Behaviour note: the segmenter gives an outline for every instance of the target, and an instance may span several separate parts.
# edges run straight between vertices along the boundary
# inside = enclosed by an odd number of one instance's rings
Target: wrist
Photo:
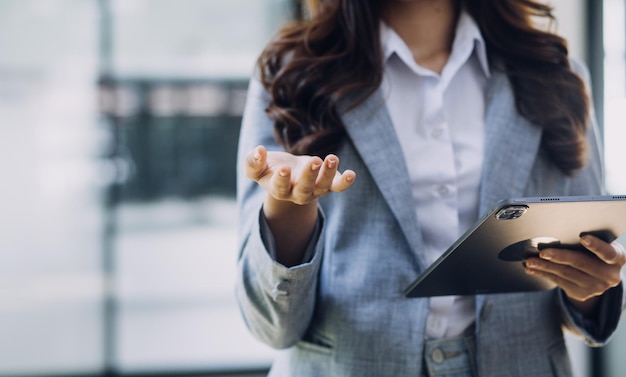
[[[575,309],[585,317],[589,318],[593,318],[599,303],[601,297],[597,296],[583,301],[573,299],[568,297],[569,300],[574,309]]]
[[[290,267],[301,263],[315,227],[318,215],[317,208],[317,199],[311,202],[303,205],[299,205],[292,202],[278,200],[268,195],[266,198],[263,209],[263,214],[274,237],[276,249],[276,260],[285,266]]]
[[[304,204],[297,204],[290,201],[277,199],[269,195],[267,195],[264,202],[263,209],[263,213],[268,221],[280,221],[281,218],[288,218],[292,219],[295,218],[303,220],[312,218],[315,220],[317,213],[317,200]]]

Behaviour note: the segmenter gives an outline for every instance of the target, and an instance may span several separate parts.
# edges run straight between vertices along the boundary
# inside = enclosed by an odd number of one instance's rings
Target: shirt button
[[[442,317],[433,315],[429,315],[427,319],[426,331],[429,337],[436,338],[441,338],[444,334],[448,323],[447,319]]]
[[[431,131],[431,137],[436,140],[439,140],[443,135],[443,130],[440,128],[436,128]]]
[[[432,359],[435,363],[440,364],[445,360],[445,356],[443,352],[440,348],[436,348],[432,351],[431,356]]]
[[[446,185],[442,185],[437,188],[437,193],[442,197],[448,196],[450,192],[450,190]]]
[[[281,297],[285,297],[290,295],[288,291],[290,283],[288,280],[280,280],[274,287],[272,291],[272,296],[275,300]]]

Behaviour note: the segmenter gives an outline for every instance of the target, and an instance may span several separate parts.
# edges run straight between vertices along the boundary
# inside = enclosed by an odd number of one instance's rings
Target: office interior
[[[284,22],[302,13],[297,0],[0,0],[0,209],[0,376],[264,376],[276,352],[252,338],[241,319],[233,294],[236,262],[235,153],[248,80],[260,50]],[[626,121],[626,0],[552,0],[557,18],[556,30],[568,39],[571,56],[587,63],[592,75],[595,112],[604,135],[608,192],[626,195],[625,159]],[[618,377],[626,371],[626,326],[624,322],[608,346],[601,349],[590,349],[575,338],[567,337],[577,377]]]

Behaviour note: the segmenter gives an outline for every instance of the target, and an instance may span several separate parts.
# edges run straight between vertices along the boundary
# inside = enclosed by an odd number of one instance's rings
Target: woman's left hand
[[[617,286],[621,281],[621,270],[626,262],[626,251],[622,245],[617,242],[609,243],[591,235],[581,236],[581,244],[592,253],[587,253],[565,249],[551,248],[542,249],[538,257],[526,259],[526,273],[550,280],[562,289],[575,307],[584,314],[592,313],[600,296],[613,287]]]

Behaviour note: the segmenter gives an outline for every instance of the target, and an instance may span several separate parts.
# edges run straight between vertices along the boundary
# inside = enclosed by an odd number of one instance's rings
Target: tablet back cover
[[[609,242],[626,233],[626,196],[607,196],[550,197],[522,198],[502,201],[486,216],[454,243],[449,249],[405,290],[406,297],[419,297],[517,292],[551,289],[554,285],[544,280],[524,273],[523,260],[545,246],[579,249],[574,252],[587,252],[579,243],[580,233],[589,232]]]

